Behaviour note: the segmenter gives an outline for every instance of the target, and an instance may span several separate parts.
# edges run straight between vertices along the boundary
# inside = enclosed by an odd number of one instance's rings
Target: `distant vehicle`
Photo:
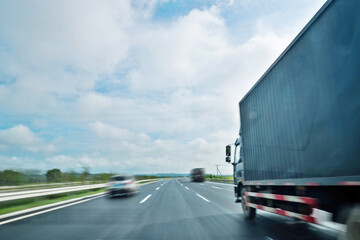
[[[135,180],[134,176],[130,175],[117,175],[115,176],[114,176],[109,179],[109,183],[108,192],[110,196],[122,196],[127,195],[125,196],[133,195],[137,193],[138,193],[138,187],[135,181]]]
[[[240,119],[239,137],[230,145],[235,145],[233,167],[236,202],[241,202],[245,218],[254,218],[257,209],[299,219],[318,224],[317,213],[324,211],[330,213],[334,222],[347,223],[347,239],[360,239],[360,52],[359,48],[360,30],[360,0],[329,0],[325,4],[239,103]],[[226,162],[231,162],[231,147],[229,144],[226,148]]]
[[[204,182],[205,180],[205,172],[204,168],[194,168],[196,169],[192,169],[190,173],[190,178],[192,182]]]

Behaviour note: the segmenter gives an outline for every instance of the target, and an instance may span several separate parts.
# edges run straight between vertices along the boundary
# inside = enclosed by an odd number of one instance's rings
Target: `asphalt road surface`
[[[244,219],[242,215],[241,204],[234,203],[233,185],[209,182],[199,183],[190,182],[186,179],[170,179],[141,186],[140,194],[130,197],[122,197],[110,198],[105,196],[81,203],[9,223],[0,226],[0,240],[35,239],[67,239],[71,240],[84,239],[88,240],[113,239],[162,239],[166,240],[181,239],[260,239],[264,240],[277,239],[291,240],[302,239],[336,239],[339,232],[327,228],[323,228],[270,213],[259,211],[257,217],[251,221]]]

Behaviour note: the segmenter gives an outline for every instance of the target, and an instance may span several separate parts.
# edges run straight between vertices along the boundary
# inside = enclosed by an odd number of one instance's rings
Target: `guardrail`
[[[78,185],[86,183],[90,184],[92,182],[88,181],[84,181],[86,182],[66,182],[52,183],[48,183],[30,184],[26,185],[8,186],[0,186],[0,190],[5,189],[15,189],[15,190],[19,188],[23,188],[40,187],[44,187],[60,185]]]
[[[31,190],[12,192],[0,193],[0,202],[10,201],[23,199],[27,198],[31,198],[45,196],[58,194],[72,192],[95,189],[103,188],[108,186],[108,183],[104,183],[100,184],[95,184],[85,185],[66,187],[57,188],[45,189],[35,190]],[[147,179],[143,180],[135,181],[138,183],[146,182],[150,181],[159,180],[157,179]]]
[[[227,183],[232,183],[235,181],[232,179],[219,179],[211,178],[207,178],[206,181],[220,182]]]

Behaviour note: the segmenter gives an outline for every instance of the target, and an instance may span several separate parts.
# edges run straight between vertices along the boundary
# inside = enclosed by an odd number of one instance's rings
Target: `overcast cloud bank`
[[[323,0],[313,1],[307,0],[300,3],[296,1],[280,1],[272,6],[264,1],[231,1],[226,4],[213,2],[174,13],[160,19],[160,13],[165,14],[164,6],[175,4],[175,1],[39,1],[29,2],[1,1],[0,6],[0,162],[1,168],[27,168],[46,169],[50,168],[75,169],[87,166],[95,172],[106,171],[143,173],[166,172],[187,172],[194,167],[205,167],[211,172],[215,171],[214,164],[224,163],[224,146],[235,140],[239,126],[237,103],[266,70],[322,5]],[[260,3],[270,9],[259,13],[254,10]],[[231,174],[231,166],[225,164],[221,167],[222,173]]]

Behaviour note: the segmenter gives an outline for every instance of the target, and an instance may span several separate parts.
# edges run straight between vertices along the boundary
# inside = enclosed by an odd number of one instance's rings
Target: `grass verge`
[[[104,188],[100,188],[102,189],[88,190],[80,191],[76,192],[72,192],[64,194],[60,194],[52,195],[41,197],[25,199],[17,200],[16,201],[2,202],[0,204],[0,215],[3,214],[9,213],[26,209],[54,203],[72,199],[86,196],[99,193],[104,192],[108,189]],[[158,181],[158,179],[154,179],[154,181],[143,182],[137,183],[140,184],[144,184],[153,182]]]
[[[76,193],[60,194],[47,196],[43,197],[35,198],[25,199],[14,201],[4,202],[0,203],[0,215],[8,213],[22,210],[30,208],[44,205],[63,201],[80,197],[82,197],[98,193],[105,192],[107,188],[103,188],[101,189],[90,190],[75,192]]]

